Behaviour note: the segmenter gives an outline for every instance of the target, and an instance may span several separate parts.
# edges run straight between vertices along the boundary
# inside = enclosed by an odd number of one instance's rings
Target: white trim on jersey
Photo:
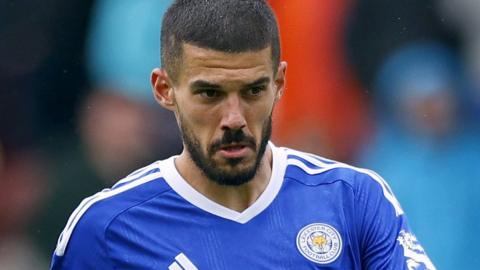
[[[436,270],[436,268],[433,264],[429,257],[424,253],[418,253],[412,250],[406,249],[404,247],[404,257],[405,257],[407,261],[407,265],[410,261],[413,261],[418,264],[420,263],[424,265],[426,270]]]
[[[92,196],[85,198],[80,204],[74,211],[71,215],[67,222],[66,226],[60,236],[57,245],[55,252],[56,256],[63,256],[69,240],[74,229],[80,219],[83,215],[91,206],[97,202],[107,198],[111,197],[138,186],[143,184],[157,179],[162,176],[160,172],[149,174],[137,180],[119,187],[115,189],[105,189],[101,191]]]
[[[275,198],[280,190],[283,182],[286,166],[286,156],[283,150],[274,146],[273,143],[269,142],[269,146],[272,151],[273,160],[272,164],[272,172],[269,183],[264,191],[254,203],[242,212],[235,211],[217,203],[211,200],[196,190],[180,175],[175,166],[174,162],[176,157],[172,157],[168,159],[161,164],[161,168],[165,180],[171,187],[171,188],[187,201],[199,208],[214,215],[237,222],[241,224],[244,224],[259,214],[268,207]]]
[[[175,258],[176,262],[175,260],[172,264],[171,263],[168,269],[171,270],[198,270],[198,269],[188,258],[184,253],[179,253]]]
[[[113,189],[120,185],[133,180],[137,178],[143,173],[145,173],[151,170],[158,168],[158,165],[160,161],[157,161],[145,167],[141,168],[137,170],[115,183],[112,187],[112,189]]]
[[[170,270],[183,270],[185,269],[181,268],[177,262],[173,262],[168,268]]]
[[[182,267],[186,270],[198,270],[198,269],[188,258],[184,253],[179,253],[175,258]]]
[[[318,167],[318,169],[310,168],[303,162],[297,159],[290,158],[286,161],[288,165],[292,165],[298,167],[307,173],[311,175],[319,174],[336,168],[349,168],[361,173],[366,174],[369,176],[381,186],[384,195],[387,200],[391,203],[395,210],[396,216],[403,215],[404,212],[395,196],[393,194],[392,190],[384,179],[376,173],[370,170],[356,167],[344,163],[332,161],[330,162],[336,162],[332,164],[322,162],[320,156],[318,159],[306,153],[287,148],[287,154],[291,154],[299,157],[309,162]]]
[[[286,150],[287,155],[290,154],[297,156],[309,162],[318,167],[327,167],[332,165],[333,164],[343,164],[343,163],[336,161],[317,156],[314,155],[309,153],[303,152],[288,148],[285,148]],[[324,160],[330,162],[330,163],[325,162],[321,161]]]

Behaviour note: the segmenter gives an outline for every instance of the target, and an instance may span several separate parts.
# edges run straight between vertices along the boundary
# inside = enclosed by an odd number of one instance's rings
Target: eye
[[[251,96],[260,96],[261,94],[266,88],[263,84],[262,86],[255,86],[248,89],[247,94]]]
[[[209,99],[215,98],[219,96],[220,95],[219,91],[212,89],[203,89],[197,92],[201,97]]]

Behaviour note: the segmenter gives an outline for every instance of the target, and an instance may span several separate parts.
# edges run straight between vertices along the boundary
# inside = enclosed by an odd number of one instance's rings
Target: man
[[[277,24],[271,9],[263,0],[177,0],[164,15],[162,30],[162,69],[154,69],[151,80],[156,100],[164,107],[174,112],[182,134],[184,149],[181,154],[152,164],[131,174],[112,187],[84,200],[71,216],[60,238],[53,258],[52,269],[318,269],[435,269],[409,229],[403,212],[386,183],[375,173],[286,148],[279,148],[269,142],[273,109],[284,91],[286,63],[281,62]]]

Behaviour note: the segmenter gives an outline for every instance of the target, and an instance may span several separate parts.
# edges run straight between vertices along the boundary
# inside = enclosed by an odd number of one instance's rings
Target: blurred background
[[[275,113],[273,141],[277,144],[297,148],[356,165],[376,170],[389,182],[407,214],[412,228],[438,269],[474,269],[479,266],[480,216],[480,102],[480,2],[467,0],[367,0],[303,1],[270,0],[280,23],[283,57],[288,63],[287,90]],[[111,185],[136,168],[180,152],[181,146],[174,117],[154,103],[149,84],[150,71],[159,64],[159,33],[161,17],[171,0],[48,0],[42,1],[0,0],[0,270],[47,269],[58,237],[70,214],[83,198]]]

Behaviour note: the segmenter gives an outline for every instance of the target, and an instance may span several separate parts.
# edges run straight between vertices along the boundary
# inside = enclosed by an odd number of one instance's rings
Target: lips
[[[244,144],[230,144],[232,145],[227,145],[220,147],[220,150],[230,151],[234,151],[239,150],[247,146],[243,145]]]
[[[246,156],[249,148],[246,145],[242,144],[228,144],[230,145],[225,145],[221,146],[219,150],[220,154],[224,156],[226,158],[242,158]]]

